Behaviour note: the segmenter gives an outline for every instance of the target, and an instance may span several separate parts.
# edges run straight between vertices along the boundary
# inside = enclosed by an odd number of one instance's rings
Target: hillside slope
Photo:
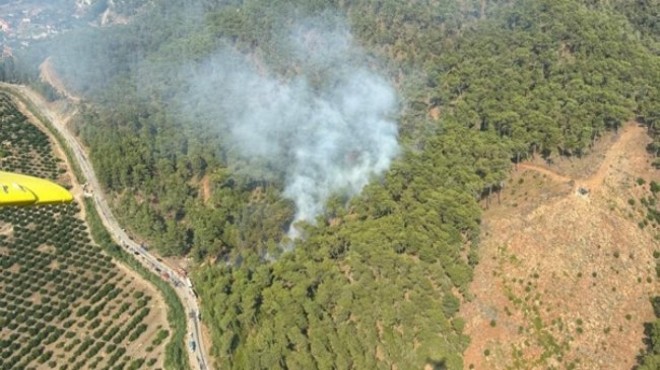
[[[650,299],[660,293],[656,278],[654,253],[660,249],[660,231],[656,219],[646,219],[648,211],[639,200],[657,202],[657,195],[651,191],[649,183],[660,181],[660,174],[650,166],[651,158],[644,148],[650,141],[643,127],[630,122],[610,139],[602,155],[594,155],[579,159],[598,170],[584,177],[553,176],[552,168],[562,167],[565,163],[548,167],[520,166],[511,179],[498,204],[494,204],[484,214],[481,248],[482,262],[475,270],[475,278],[470,287],[476,298],[461,308],[461,315],[467,319],[466,332],[473,339],[466,352],[466,363],[475,365],[475,369],[532,369],[562,366],[579,369],[610,368],[632,368],[637,362],[636,356],[644,350],[644,324],[655,318]],[[650,222],[648,226],[640,225],[645,220]],[[587,189],[588,193],[582,194],[579,189]]]
[[[193,279],[203,303],[202,314],[213,339],[213,352],[220,368],[419,368],[425,365],[458,369],[464,366],[462,355],[470,340],[464,335],[465,319],[457,315],[460,303],[470,298],[469,284],[480,258],[481,201],[492,203],[509,189],[506,181],[515,163],[539,157],[555,161],[581,158],[593,152],[601,140],[630,120],[642,121],[656,137],[660,110],[660,61],[653,48],[654,30],[643,15],[646,2],[601,2],[570,0],[359,1],[173,0],[154,2],[148,13],[129,24],[73,32],[34,52],[38,58],[5,61],[0,68],[3,78],[36,81],[37,66],[48,56],[69,89],[84,100],[73,125],[88,147],[100,180],[114,199],[113,205],[129,230],[150,241],[151,248],[167,255],[187,255],[197,264]],[[241,155],[231,138],[236,116],[231,108],[278,105],[257,87],[236,97],[224,88],[236,79],[222,79],[223,55],[239,58],[241,64],[276,87],[303,82],[317,99],[342,84],[328,68],[307,69],[304,61],[323,59],[329,49],[347,44],[319,43],[317,28],[340,30],[351,42],[349,61],[395,87],[400,106],[387,118],[397,122],[400,151],[386,173],[373,177],[359,195],[341,191],[330,195],[317,219],[298,225],[303,236],[294,243],[286,237],[297,210],[285,191],[291,168],[279,170],[262,158]],[[332,161],[350,164],[360,160],[360,154],[348,149]],[[271,121],[267,113],[258,121],[282,125],[314,122],[315,114],[296,122]],[[301,50],[287,43],[292,33],[307,41]]]

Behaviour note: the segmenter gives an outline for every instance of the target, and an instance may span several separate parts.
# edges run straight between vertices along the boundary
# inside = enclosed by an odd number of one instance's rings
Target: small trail
[[[627,153],[625,149],[632,140],[641,140],[646,134],[646,129],[642,126],[633,122],[631,122],[624,125],[619,132],[617,140],[607,151],[605,157],[597,171],[591,176],[588,179],[581,181],[584,186],[596,189],[602,186],[606,177],[610,174],[611,170],[619,159],[627,155]]]
[[[520,163],[518,166],[519,169],[527,170],[531,170],[545,175],[558,182],[568,182],[572,180],[571,178],[561,175],[556,172],[546,168],[536,165],[529,163]]]
[[[558,182],[566,182],[575,181],[576,186],[583,187],[592,190],[596,190],[600,188],[618,160],[626,155],[626,148],[631,141],[641,139],[647,130],[642,126],[633,122],[629,122],[622,127],[618,134],[616,140],[606,152],[605,157],[595,173],[589,177],[584,179],[570,177],[562,175],[557,172],[545,167],[526,162],[518,164],[518,170],[531,170],[546,175],[551,179]]]

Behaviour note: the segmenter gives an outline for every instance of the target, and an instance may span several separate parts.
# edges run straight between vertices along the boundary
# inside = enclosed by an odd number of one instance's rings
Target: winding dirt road
[[[529,163],[521,163],[517,166],[519,170],[530,170],[538,172],[542,174],[546,175],[555,181],[560,182],[568,182],[572,180],[571,178],[561,175],[549,169],[536,165]]]
[[[628,122],[618,132],[616,140],[608,150],[605,155],[605,157],[599,166],[595,173],[586,178],[571,178],[558,173],[548,168],[527,162],[520,163],[517,170],[531,170],[546,175],[551,179],[558,182],[564,182],[575,181],[577,187],[583,187],[591,191],[598,190],[604,183],[605,178],[615,165],[617,160],[622,154],[628,144],[634,140],[638,140],[645,135],[646,128],[633,122]]]
[[[43,117],[47,118],[55,129],[61,134],[74,156],[76,161],[87,180],[87,188],[90,196],[93,200],[104,225],[117,244],[122,246],[130,253],[146,268],[162,278],[172,286],[188,314],[187,327],[187,350],[190,364],[193,369],[205,370],[210,369],[208,359],[202,339],[199,305],[189,279],[180,277],[179,273],[164,263],[157,257],[143,248],[128,236],[112,213],[86,152],[75,136],[67,129],[66,120],[58,116],[55,112],[51,111],[43,98],[37,93],[25,86],[0,83],[1,86],[31,102]]]

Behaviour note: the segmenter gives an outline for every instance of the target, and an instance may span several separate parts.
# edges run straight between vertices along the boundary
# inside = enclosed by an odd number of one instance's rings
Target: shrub
[[[77,316],[79,317],[84,315],[90,310],[90,306],[87,305],[82,307],[77,310],[76,315]]]
[[[148,326],[144,324],[140,324],[131,334],[128,339],[130,340],[128,341],[133,341],[137,339],[142,333],[146,331],[147,327]]]
[[[105,352],[109,354],[113,352],[118,347],[114,344],[108,344],[105,350]]]
[[[651,181],[650,185],[650,189],[653,194],[660,192],[660,184],[654,181]]]
[[[169,335],[169,331],[164,329],[160,329],[162,330],[159,330],[156,336],[156,337],[152,343],[154,345],[160,345]]]

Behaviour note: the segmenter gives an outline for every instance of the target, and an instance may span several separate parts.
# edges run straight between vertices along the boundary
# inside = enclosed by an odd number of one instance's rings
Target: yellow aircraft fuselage
[[[8,205],[21,206],[52,204],[67,203],[73,200],[72,194],[59,185],[47,180],[30,176],[0,171],[0,206],[10,206]]]

